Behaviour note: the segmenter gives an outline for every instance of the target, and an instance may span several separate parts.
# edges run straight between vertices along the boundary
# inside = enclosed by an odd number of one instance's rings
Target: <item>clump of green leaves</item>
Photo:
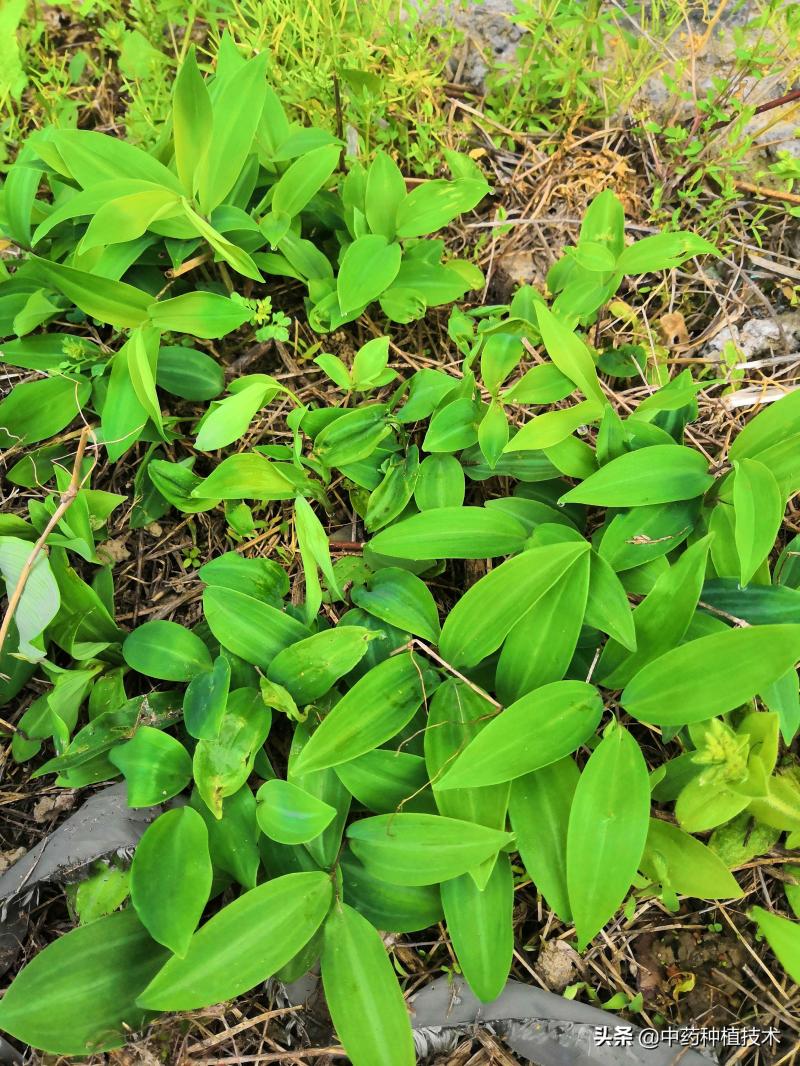
[[[748,816],[768,848],[781,834],[792,847],[800,832],[800,773],[786,752],[800,727],[800,580],[790,546],[772,566],[788,498],[800,489],[800,400],[794,392],[757,415],[724,450],[710,457],[687,442],[700,385],[681,372],[621,417],[608,398],[600,353],[580,334],[625,275],[670,267],[710,248],[689,234],[654,236],[626,246],[620,206],[604,193],[589,212],[578,242],[550,272],[553,301],[523,289],[509,307],[451,319],[451,335],[465,357],[457,374],[426,366],[393,389],[386,336],[367,343],[351,363],[318,356],[348,404],[307,408],[289,394],[288,443],[263,443],[224,455],[205,478],[152,454],[145,468],[152,487],[180,511],[287,508],[306,595],[298,604],[282,564],[227,552],[201,566],[203,620],[192,629],[168,620],[152,620],[124,635],[113,621],[113,591],[106,577],[90,587],[67,564],[73,542],[54,547],[47,562],[61,600],[36,636],[36,655],[55,684],[31,709],[12,751],[21,762],[49,743],[54,754],[34,772],[70,789],[123,777],[133,809],[184,800],[158,814],[137,848],[127,882],[115,877],[108,910],[128,890],[131,901],[47,946],[17,977],[0,1005],[0,1025],[13,1035],[51,1053],[80,1055],[118,1046],[158,1011],[193,1010],[239,995],[273,975],[290,981],[319,961],[333,1021],[355,1066],[411,1066],[414,1050],[400,986],[378,932],[415,932],[445,919],[460,968],[479,998],[495,999],[507,979],[514,951],[512,854],[582,951],[620,908],[654,896],[674,910],[682,897],[738,899],[743,893],[725,860],[696,835]],[[241,377],[201,424],[198,444],[222,449],[242,437],[254,412],[283,386],[266,374]],[[366,531],[359,555],[340,556],[321,519],[335,481]],[[790,974],[800,966],[798,923],[756,910],[752,915]],[[460,590],[465,560],[489,560],[483,575],[449,601],[434,595],[435,579],[445,572]],[[74,661],[68,669],[54,666],[58,648]]]
[[[191,49],[178,77],[160,151],[150,154],[122,140],[92,131],[49,128],[29,137],[2,188],[2,229],[26,254],[0,281],[0,331],[6,363],[48,376],[25,384],[0,406],[0,426],[6,446],[35,444],[62,430],[80,409],[98,413],[108,456],[117,460],[135,441],[168,442],[176,438],[176,421],[163,416],[158,390],[201,403],[220,395],[223,369],[197,345],[239,332],[263,342],[288,340],[290,319],[271,305],[266,277],[289,277],[306,287],[308,321],[322,333],[352,321],[376,300],[389,320],[406,323],[422,316],[428,307],[452,302],[483,282],[480,270],[468,260],[445,261],[443,241],[427,237],[481,202],[489,186],[470,158],[447,152],[453,180],[427,180],[408,192],[401,170],[389,156],[379,152],[368,168],[356,162],[341,170],[343,145],[328,132],[291,123],[266,79],[264,54],[245,62],[228,37],[223,40],[213,78],[204,80]],[[36,332],[55,321],[68,326],[53,332]]]

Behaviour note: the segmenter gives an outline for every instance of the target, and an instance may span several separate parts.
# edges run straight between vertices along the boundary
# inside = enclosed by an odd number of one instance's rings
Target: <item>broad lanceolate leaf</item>
[[[223,800],[237,792],[246,781],[253,769],[255,757],[268,735],[271,723],[271,710],[265,705],[258,688],[242,687],[230,692],[217,737],[198,740],[193,757],[193,773],[198,792],[215,817],[221,818],[223,814]]]
[[[464,682],[451,677],[437,689],[430,707],[424,741],[425,760],[429,777],[434,787],[433,793],[439,813],[446,817],[487,826],[500,831],[505,828],[509,789],[507,784],[439,790],[436,786],[457,757],[484,729],[495,709],[492,704]],[[479,888],[484,888],[496,857],[492,854],[479,868],[471,869],[470,873]]]
[[[292,217],[301,212],[314,195],[325,185],[338,163],[341,150],[338,145],[325,145],[306,153],[290,165],[273,188],[272,211],[277,214]]]
[[[603,701],[597,689],[592,685],[579,681],[559,681],[532,691],[493,718],[458,757],[436,784],[438,790],[495,784],[517,778],[563,758],[574,751],[595,732],[603,712]]]
[[[350,314],[369,304],[391,285],[399,270],[402,255],[400,245],[396,243],[389,243],[382,235],[366,234],[356,239],[347,249],[342,259],[337,280],[337,289],[341,311],[345,314]]]
[[[567,885],[567,840],[569,817],[575,791],[580,775],[574,760],[568,757],[516,780],[512,783],[509,802],[509,813],[512,829],[516,837],[516,845],[527,873],[548,904],[564,923],[572,921]]]
[[[475,995],[484,1002],[492,1001],[500,995],[507,981],[513,954],[514,943],[512,922],[514,897],[513,877],[509,857],[501,853],[497,858],[485,888],[480,891],[473,878],[467,874],[443,882],[440,889],[448,930],[463,974]]]
[[[399,886],[376,878],[355,857],[347,847],[339,859],[343,880],[343,891],[344,901],[354,907],[379,930],[393,932],[408,932],[426,929],[440,920],[443,914],[439,890],[437,886]]]
[[[379,932],[356,910],[341,901],[335,905],[325,923],[321,969],[325,995],[335,1027],[353,1066],[412,1066],[416,1061],[413,1038],[403,996]]]
[[[197,183],[196,178],[198,170],[204,161],[212,135],[212,110],[209,95],[196,61],[195,48],[192,44],[176,77],[173,92],[173,139],[178,175],[188,196],[193,196]]]
[[[398,813],[367,818],[352,824],[347,831],[353,851],[367,869],[380,879],[408,886],[435,884],[461,875],[492,856],[514,839],[510,834],[472,823],[434,815]]]
[[[298,491],[296,485],[281,468],[282,464],[274,463],[257,453],[242,453],[228,456],[204,479],[193,490],[192,495],[202,499],[235,500],[247,499],[260,500],[288,500],[293,498]],[[199,437],[196,446],[200,448]]]
[[[238,328],[250,319],[251,311],[243,304],[216,293],[201,291],[194,291],[169,299],[149,303],[147,310],[152,323],[163,331],[186,333],[202,339],[218,339]]]
[[[680,643],[694,616],[703,585],[710,539],[706,537],[690,546],[665,573],[658,578],[653,588],[632,614],[636,635],[636,649],[633,653],[615,641],[609,641],[603,650],[597,669],[597,677],[609,688],[621,688],[646,664]]]
[[[125,639],[123,646],[123,655],[127,664],[145,676],[174,681],[189,681],[198,674],[211,668],[211,657],[204,643],[195,634],[177,623],[165,620],[157,620],[142,624]]]
[[[202,817],[188,805],[164,813],[147,828],[137,847],[131,867],[130,889],[132,902],[140,919],[152,937],[179,956],[184,956],[208,900],[213,878],[213,871],[208,848],[208,834]]]
[[[544,345],[555,366],[581,390],[587,398],[592,399],[602,408],[607,405],[607,401],[598,381],[597,372],[591,355],[584,342],[549,310],[544,303],[537,303],[536,310],[537,320]]]
[[[779,484],[768,467],[757,460],[745,458],[734,462],[733,501],[735,520],[735,543],[740,562],[741,585],[747,585],[772,549],[782,522],[785,503]]]
[[[215,660],[211,669],[195,676],[186,688],[183,701],[184,723],[188,733],[196,739],[213,739],[218,736],[229,693],[231,674],[230,661],[223,655],[219,655]]]
[[[558,582],[566,580],[565,575],[589,549],[589,545],[584,542],[557,544],[534,548],[504,562],[474,584],[452,609],[443,627],[439,646],[442,655],[450,664],[460,668],[476,665],[499,647],[511,630],[534,606],[544,593]],[[424,512],[420,518],[437,512]],[[502,512],[486,512],[499,516]]]
[[[800,922],[790,920],[758,906],[750,910],[749,917],[756,922],[760,931],[765,937],[781,964],[793,981],[800,982]],[[2,1022],[2,1010],[0,1006],[0,1022]]]
[[[170,959],[138,997],[139,1004],[154,1010],[190,1010],[234,998],[261,983],[283,966],[310,940],[324,919],[331,902],[332,884],[329,876],[321,871],[285,875],[250,890],[223,908],[194,934],[185,957]]]
[[[263,783],[257,794],[257,819],[262,832],[271,839],[287,845],[305,844],[321,834],[336,816],[336,809],[296,785],[282,779],[274,779]]]
[[[283,649],[309,635],[307,629],[293,617],[261,600],[226,588],[210,586],[205,589],[203,596],[203,605],[206,621],[212,633],[224,647],[264,670],[268,669],[274,657]]]
[[[359,680],[334,707],[316,729],[302,753],[294,771],[302,774],[347,762],[389,740],[411,719],[425,697],[422,666],[411,653],[400,653],[380,663]]]
[[[438,178],[419,185],[400,202],[396,218],[397,235],[402,238],[421,236],[434,232],[446,225],[460,214],[470,210],[480,202],[490,189],[486,181],[465,179],[453,182]]]
[[[551,586],[511,629],[502,648],[496,669],[496,689],[498,697],[503,703],[511,703],[543,685],[563,679],[573,658],[584,622],[590,578],[590,553],[585,551],[575,561],[564,578]]]
[[[611,507],[632,507],[691,499],[701,495],[713,484],[713,479],[708,473],[708,462],[701,453],[679,445],[658,444],[619,455],[560,498],[562,502],[572,502]]]
[[[286,688],[299,706],[303,707],[326,694],[337,681],[357,665],[366,653],[369,643],[378,636],[364,627],[342,625],[335,628],[321,632],[291,645],[280,652],[272,661],[267,672],[268,679]]]
[[[71,267],[30,256],[32,260],[55,288],[66,296],[87,315],[118,328],[135,328],[147,320],[152,300],[149,294],[126,283],[105,278]]]
[[[440,632],[437,608],[432,594],[425,583],[415,575],[395,567],[386,567],[377,572],[364,587],[354,588],[351,593],[352,602],[370,614],[402,630],[437,644]]]
[[[355,799],[369,810],[377,814],[390,813],[395,810],[403,809],[425,813],[435,813],[435,807],[431,795],[424,758],[405,751],[385,748],[376,748],[352,761],[336,766],[336,774]]]
[[[779,679],[800,660],[800,624],[757,626],[733,629],[694,640],[675,648],[648,664],[628,683],[621,697],[622,704],[630,714],[643,721],[664,725],[680,725],[704,720],[735,709]]]
[[[132,739],[109,751],[109,759],[124,775],[127,787],[127,805],[132,808],[151,806],[165,802],[181,792],[191,780],[192,766],[189,754],[180,742],[170,735],[150,726],[140,725]]]
[[[24,1043],[52,1054],[85,1056],[120,1047],[126,1043],[132,1030],[139,1029],[149,1013],[136,1003],[136,998],[167,957],[167,952],[151,939],[133,909],[129,908],[75,929],[56,940],[36,956],[16,977],[0,1002],[0,1028]]]
[[[650,788],[647,764],[636,741],[624,728],[615,723],[592,754],[577,785],[570,814],[567,843],[567,880],[570,905],[578,936],[579,949],[583,949],[614,913],[625,897],[636,874],[644,849],[649,826]]]
[[[677,826],[660,819],[651,819],[645,851],[640,864],[641,871],[656,883],[661,883],[676,892],[701,899],[729,899],[741,897],[743,893],[735,879],[719,856],[707,846]]]
[[[198,165],[197,183],[201,210],[207,214],[224,202],[240,175],[251,149],[254,136],[260,120],[266,96],[265,68],[268,56],[265,51],[244,64],[234,73],[222,81],[213,104],[212,132],[207,151]]]
[[[521,550],[526,538],[524,527],[512,516],[498,511],[474,507],[444,507],[425,511],[397,523],[373,537],[369,544],[375,552],[392,557],[418,560],[491,558]]]

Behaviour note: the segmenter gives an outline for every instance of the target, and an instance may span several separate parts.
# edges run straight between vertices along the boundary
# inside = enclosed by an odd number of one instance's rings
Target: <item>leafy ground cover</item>
[[[490,72],[486,99],[445,79],[458,31],[330,6],[293,23],[284,5],[202,12],[112,11],[44,12],[7,42],[20,63],[7,114],[11,162],[2,188],[5,501],[0,521],[0,565],[6,590],[1,654],[8,864],[98,788],[122,780],[130,808],[151,820],[134,853],[110,854],[36,893],[0,1006],[0,1026],[21,1044],[86,1061],[319,1061],[345,1053],[356,1066],[414,1061],[404,998],[441,973],[462,973],[481,1000],[497,997],[510,974],[650,1024],[777,1026],[780,1046],[747,1048],[732,1061],[792,1062],[797,1053],[798,903],[800,576],[797,571],[800,410],[794,385],[793,171],[788,157],[763,158],[757,184],[727,173],[732,156],[696,157],[717,128],[743,135],[756,110],[719,85],[680,121],[643,124],[630,103],[646,71],[636,66],[610,103],[595,90],[614,29],[602,5],[546,11],[553,31],[536,50],[537,8],[520,9],[520,51],[537,105],[523,111],[503,69]],[[730,326],[756,312],[783,337],[764,360],[745,359]],[[790,72],[793,53],[754,46],[763,18],[740,43],[742,69]],[[282,987],[319,963],[325,999],[298,1016]],[[104,123],[84,109],[88,64],[110,64]],[[447,1061],[509,1061],[487,1034],[468,1035]],[[683,11],[665,7],[646,32],[672,33]],[[43,62],[63,32],[73,70]],[[130,70],[154,49],[152,84]],[[630,121],[614,126],[611,108],[630,108]],[[545,79],[542,54],[564,77]],[[779,4],[762,13],[793,23]]]

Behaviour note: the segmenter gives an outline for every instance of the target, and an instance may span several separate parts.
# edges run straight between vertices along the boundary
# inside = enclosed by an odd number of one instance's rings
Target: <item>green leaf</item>
[[[514,839],[510,834],[480,825],[437,815],[401,813],[369,817],[350,825],[347,834],[354,853],[371,873],[383,880],[407,886],[436,884],[460,876],[495,854]]]
[[[757,923],[759,930],[766,939],[784,969],[794,982],[800,982],[800,922],[792,921],[756,905],[750,910],[748,916]],[[2,1008],[0,1008],[0,1024],[2,1021]]]
[[[380,935],[367,919],[345,903],[336,903],[325,923],[321,970],[326,999],[337,1033],[353,1066],[412,1066],[416,1061],[413,1038],[403,996]]]
[[[365,191],[365,214],[371,233],[382,235],[388,241],[393,241],[396,231],[395,223],[400,203],[406,198],[406,185],[402,173],[396,163],[385,152],[378,150],[367,172]]]
[[[507,855],[500,853],[485,888],[480,891],[471,876],[467,874],[443,882],[440,889],[448,931],[462,972],[475,995],[485,1003],[497,998],[505,987],[512,961],[514,944],[513,925],[514,885],[510,861]]]
[[[640,670],[628,684],[621,696],[622,705],[634,718],[662,725],[681,725],[705,720],[739,707],[782,676],[800,660],[800,625],[786,624],[732,629],[693,640],[664,654]]]
[[[224,647],[264,670],[268,670],[273,658],[286,647],[308,636],[308,630],[298,621],[286,613],[255,597],[221,587],[209,586],[203,592],[203,607],[206,621],[212,633]]]
[[[109,279],[71,267],[47,261],[31,255],[30,259],[55,288],[66,296],[84,313],[118,329],[137,327],[146,321],[150,313],[152,299],[149,294],[126,283]]]
[[[574,561],[564,580],[555,583],[540,596],[534,608],[528,610],[509,632],[501,651],[496,670],[496,692],[502,703],[511,703],[535,689],[564,677],[574,656],[583,625],[589,587],[590,553],[585,551]]]
[[[402,255],[400,245],[396,243],[388,244],[385,237],[373,234],[367,234],[357,238],[347,249],[342,259],[337,280],[337,290],[340,308],[344,314],[350,314],[369,304],[391,285],[399,270]]]
[[[130,808],[148,807],[165,802],[178,794],[186,787],[192,776],[192,765],[190,756],[181,743],[170,735],[150,726],[142,725],[136,731],[132,739],[110,751],[107,758],[124,774],[127,786],[127,803]]]
[[[250,153],[266,99],[265,69],[268,58],[267,52],[261,52],[225,79],[219,79],[219,85],[213,101],[213,115],[211,135],[207,150],[198,161],[197,185],[199,202],[203,212],[207,215],[223,202],[234,187]]]
[[[588,683],[577,681],[557,681],[529,693],[498,714],[470,743],[436,784],[438,790],[495,784],[512,780],[559,760],[573,752],[595,732],[603,713],[603,701],[597,689]]]
[[[224,370],[216,361],[206,354],[189,347],[173,345],[161,347],[159,354],[156,377],[156,382],[159,387],[172,394],[181,398],[198,402],[213,399],[221,393],[224,387]]]
[[[262,832],[271,839],[287,845],[299,845],[312,840],[324,831],[336,815],[336,809],[294,784],[280,779],[274,779],[263,783],[257,794],[257,820]]]
[[[470,179],[455,181],[436,179],[419,184],[399,204],[396,219],[396,235],[401,238],[418,237],[431,233],[445,226],[461,214],[473,209],[490,190],[486,181]]]
[[[51,1054],[85,1056],[121,1047],[128,1042],[131,1032],[141,1028],[150,1014],[136,1004],[136,996],[165,961],[166,951],[155,944],[139,921],[133,909],[129,908],[73,930],[55,940],[36,956],[16,977],[0,1002],[0,1028],[24,1043]]]
[[[54,372],[50,377],[17,383],[13,389],[0,403],[0,447],[5,448],[34,444],[56,435],[68,425],[83,407],[89,398],[91,388],[88,380],[78,376],[73,377]]]
[[[430,792],[425,760],[419,756],[400,750],[377,748],[351,761],[338,765],[335,769],[338,777],[355,799],[369,810],[377,814],[389,813],[404,806],[411,810],[420,810],[425,813],[434,813],[435,809]]]
[[[176,193],[167,188],[155,186],[107,200],[93,215],[85,232],[77,247],[76,254],[82,256],[96,248],[135,241],[143,235],[152,224],[160,219],[175,215],[179,209],[180,199]]]
[[[391,657],[374,667],[358,681],[334,707],[315,730],[294,768],[296,773],[301,774],[338,765],[355,758],[389,740],[409,722],[425,697],[421,667],[411,654],[402,653]]]
[[[454,456],[446,454],[435,454],[426,457],[420,465],[414,490],[414,499],[420,511],[425,511],[448,507],[461,507],[464,501],[465,489],[465,479],[462,465]]]
[[[700,254],[720,255],[714,245],[698,235],[686,232],[656,234],[637,241],[623,250],[617,261],[616,268],[618,272],[626,274],[638,274],[671,269],[680,265],[686,260]]]
[[[187,194],[192,197],[196,191],[198,171],[205,159],[212,136],[212,108],[208,92],[197,64],[195,47],[192,43],[174,82],[172,119],[173,139],[177,172]]]
[[[250,319],[252,311],[246,306],[232,299],[212,292],[195,291],[166,300],[151,302],[149,296],[147,310],[152,323],[161,330],[189,334],[202,339],[218,339],[238,328]]]
[[[184,723],[189,735],[197,739],[213,739],[218,736],[229,693],[231,674],[230,661],[223,655],[219,655],[215,660],[212,668],[193,677],[186,689],[183,702]]]
[[[84,925],[110,914],[117,910],[129,896],[129,871],[100,861],[89,868],[93,871],[74,888],[74,908],[79,917],[80,924]]]
[[[337,579],[333,569],[328,539],[323,527],[307,500],[298,495],[295,500],[295,527],[304,571],[306,590],[306,617],[309,625],[317,615],[322,600],[317,571],[317,567],[322,571],[332,595],[339,596],[340,592]]]
[[[633,612],[636,650],[632,652],[612,640],[606,644],[597,666],[597,676],[607,688],[622,688],[648,663],[678,645],[683,638],[695,614],[706,570],[710,538],[706,537],[692,544],[656,581],[652,589]]]
[[[524,527],[510,515],[478,507],[446,507],[426,511],[399,522],[379,533],[369,542],[372,549],[379,554],[400,559],[431,560],[443,558],[475,559],[496,557],[520,550],[526,538]]]
[[[167,947],[178,956],[184,957],[210,895],[213,873],[208,847],[208,834],[202,818],[188,805],[164,813],[147,828],[136,849],[131,866],[131,899],[139,918],[154,940]]]
[[[204,643],[194,633],[175,622],[164,620],[157,620],[142,624],[125,639],[122,650],[125,661],[133,669],[146,676],[171,681],[189,681],[200,673],[212,669],[211,657]]]
[[[160,333],[156,329],[140,326],[132,333],[126,346],[128,371],[134,391],[141,407],[159,431],[163,432],[161,412],[156,389],[156,369],[159,351]]]
[[[592,399],[602,408],[607,405],[607,400],[600,386],[594,361],[585,343],[550,311],[544,303],[536,303],[537,321],[544,345],[551,359],[559,371],[576,385],[588,399]]]
[[[340,625],[335,628],[318,633],[292,644],[277,654],[270,664],[267,673],[269,680],[286,688],[299,706],[305,706],[325,695],[338,680],[350,672],[363,658],[371,641],[376,638],[376,634],[361,626]]]
[[[260,863],[255,796],[246,784],[237,793],[223,801],[223,816],[221,820],[214,817],[195,789],[191,795],[190,802],[193,809],[203,818],[208,834],[209,849],[214,867],[228,874],[244,887],[248,889],[255,887]]]
[[[446,817],[486,826],[498,830],[505,829],[509,789],[506,784],[486,787],[473,787],[439,790],[436,784],[460,752],[485,729],[492,704],[464,682],[451,677],[438,688],[431,703],[424,738],[425,759],[429,776],[434,787],[433,794],[439,813]],[[477,887],[484,888],[496,857],[492,855],[478,868],[469,870]]]
[[[703,494],[714,481],[708,474],[708,462],[702,454],[682,446],[665,444],[652,446],[625,453],[613,460],[561,497],[560,503],[572,502],[611,507],[634,507],[690,499]]]
[[[527,873],[548,904],[564,923],[570,923],[572,919],[567,886],[567,840],[570,811],[580,774],[572,758],[568,757],[513,781],[509,801],[509,815],[512,829],[516,837],[516,844]]]
[[[662,870],[666,870],[665,887],[682,894],[706,900],[739,898],[744,894],[724,863],[714,851],[677,826],[659,819],[651,819],[646,846],[640,865],[641,871],[655,883],[662,883]]]
[[[383,468],[385,471],[383,479],[370,494],[364,521],[365,528],[370,532],[375,532],[389,524],[406,508],[414,492],[419,466],[419,457],[418,448],[412,445],[406,454],[401,453],[390,456]],[[344,468],[343,472],[347,476],[349,470]]]
[[[741,568],[740,579],[742,585],[748,584],[772,549],[782,524],[785,502],[779,485],[769,468],[757,460],[745,458],[734,462],[733,499],[735,518],[735,542]]]
[[[209,223],[194,211],[185,198],[182,202],[182,209],[185,216],[194,230],[210,245],[220,259],[232,266],[239,274],[256,281],[263,282],[263,278],[255,262],[248,252],[238,245],[227,239]]]
[[[28,661],[35,662],[45,657],[43,650],[32,643],[40,638],[45,630],[57,615],[61,606],[60,590],[52,571],[47,554],[39,552],[30,570],[14,614],[14,623],[18,636],[18,646],[9,649]],[[18,586],[33,549],[29,542],[13,537],[0,537],[0,570],[9,596]]]
[[[446,403],[435,412],[429,423],[422,445],[424,450],[436,453],[449,453],[471,447],[478,439],[478,423],[480,411],[473,398],[468,396],[460,396]]]
[[[239,791],[252,772],[256,754],[263,745],[271,725],[271,711],[265,704],[258,689],[246,687],[233,690],[229,695],[217,737],[197,741],[193,758],[193,773],[198,793],[217,819],[223,817],[223,800]]]
[[[614,640],[630,651],[636,651],[636,633],[633,617],[624,587],[612,568],[600,554],[593,550],[591,554],[590,567],[590,576],[585,619],[586,625],[593,627],[607,634]]]
[[[257,500],[288,500],[294,498],[297,492],[297,486],[286,477],[278,464],[271,462],[260,454],[254,452],[229,455],[203,480],[193,490],[192,495],[201,498],[228,500],[252,499]],[[200,438],[195,445],[201,450]],[[230,398],[238,398],[242,393]],[[215,442],[214,447],[222,446]]]
[[[552,586],[563,579],[570,569],[589,549],[587,542],[548,545],[530,549],[496,567],[474,584],[455,605],[446,619],[439,644],[441,654],[450,664],[460,668],[476,665],[499,647],[513,628]],[[499,510],[484,513],[503,515]],[[425,511],[420,517],[437,513]]]
[[[274,213],[292,218],[303,210],[312,198],[328,181],[338,164],[341,151],[339,144],[321,146],[306,153],[292,163],[274,186],[271,206]]]
[[[637,872],[644,849],[649,826],[650,788],[647,765],[636,741],[621,725],[614,723],[590,757],[577,785],[570,814],[567,841],[567,879],[570,905],[576,928],[579,950],[583,950],[623,901]]]
[[[366,586],[355,588],[351,591],[351,601],[370,614],[400,629],[436,644],[440,633],[437,608],[432,594],[425,583],[413,574],[395,567],[388,567],[380,570],[370,578]]]
[[[317,435],[314,441],[314,452],[319,461],[329,467],[339,467],[358,462],[370,456],[380,442],[390,431],[386,423],[386,406],[382,404],[370,404],[344,413],[328,424]]]
[[[186,1011],[231,999],[260,984],[284,965],[306,944],[322,924],[331,902],[332,888],[330,877],[321,871],[285,875],[252,889],[227,905],[195,933],[184,958],[172,957],[137,998],[139,1004],[155,1010]]]
[[[343,852],[340,859],[340,868],[342,873],[344,901],[354,907],[378,929],[393,932],[409,932],[427,929],[444,917],[438,886],[400,886],[378,879],[368,871],[347,848]]]

